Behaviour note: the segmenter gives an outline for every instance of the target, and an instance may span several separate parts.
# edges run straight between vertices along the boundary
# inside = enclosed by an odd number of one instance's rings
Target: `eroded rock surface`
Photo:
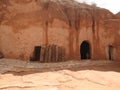
[[[79,3],[73,0],[21,0],[0,0],[0,52],[2,52],[6,58],[13,58],[25,60],[30,60],[31,55],[34,51],[34,47],[37,46],[45,46],[53,44],[64,47],[66,52],[66,55],[67,59],[80,59],[80,45],[83,41],[87,41],[90,43],[91,49],[91,58],[94,59],[108,59],[108,52],[106,55],[106,49],[108,45],[112,45],[117,47],[115,51],[118,52],[119,48],[117,43],[119,35],[118,33],[119,27],[116,23],[118,23],[119,19],[116,20],[115,16],[109,11],[105,9],[97,7],[94,5],[91,6],[86,4]],[[117,60],[119,59],[118,54],[119,53],[115,53],[114,55],[114,59]],[[108,24],[111,23],[116,24],[113,26],[112,24],[112,29],[111,29],[111,25]],[[115,34],[110,34],[110,33],[114,33]],[[109,30],[110,27],[111,30]],[[115,33],[113,32],[116,31]]]

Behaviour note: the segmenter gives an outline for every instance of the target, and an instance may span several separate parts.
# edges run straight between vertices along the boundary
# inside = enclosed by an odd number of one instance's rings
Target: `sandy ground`
[[[104,60],[96,61],[89,61],[91,60],[85,61],[72,61],[57,63],[33,63],[15,60],[9,59],[0,59],[0,90],[120,90],[120,62],[108,61],[102,61]]]

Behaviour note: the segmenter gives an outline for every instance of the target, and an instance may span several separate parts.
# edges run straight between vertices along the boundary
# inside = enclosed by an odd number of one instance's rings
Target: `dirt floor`
[[[91,60],[81,61],[73,61],[54,63],[47,63],[31,62],[33,63],[16,60],[8,59],[0,59],[0,90],[120,90],[120,62],[109,61],[101,60],[95,61]]]

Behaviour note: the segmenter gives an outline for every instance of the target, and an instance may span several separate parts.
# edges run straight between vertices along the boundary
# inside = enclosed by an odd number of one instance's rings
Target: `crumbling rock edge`
[[[4,59],[0,59],[0,66],[1,70],[0,68],[0,73],[12,72],[16,72],[29,71],[52,71],[66,69],[75,68],[87,66],[98,66],[105,65],[109,65],[111,64],[112,66],[113,61],[103,61],[105,60],[93,61],[88,60],[82,61],[74,61],[74,60],[63,62],[52,63],[48,63],[32,62],[28,62],[20,60],[12,59],[8,59],[2,58]]]

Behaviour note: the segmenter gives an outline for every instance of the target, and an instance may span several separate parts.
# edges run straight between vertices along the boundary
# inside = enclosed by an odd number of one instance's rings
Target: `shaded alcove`
[[[41,46],[35,46],[33,56],[30,60],[33,61],[39,61],[40,59]]]
[[[113,60],[113,47],[114,46],[110,45],[108,47],[108,56],[109,60]]]
[[[83,41],[80,47],[80,51],[81,59],[91,59],[91,55],[90,51],[91,51],[90,45],[87,41]]]

